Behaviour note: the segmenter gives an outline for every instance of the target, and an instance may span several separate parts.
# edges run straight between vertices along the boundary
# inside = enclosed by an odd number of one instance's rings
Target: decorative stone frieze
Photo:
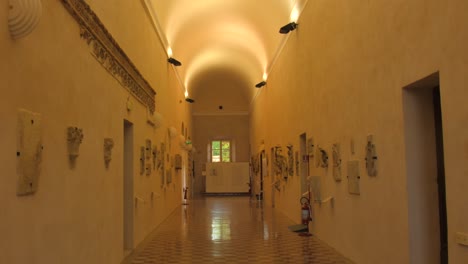
[[[62,0],[62,3],[79,24],[80,28],[80,35],[86,42],[91,49],[91,53],[96,59],[121,85],[127,89],[140,101],[147,106],[152,114],[155,110],[155,97],[156,93],[118,44],[86,2],[82,0]]]

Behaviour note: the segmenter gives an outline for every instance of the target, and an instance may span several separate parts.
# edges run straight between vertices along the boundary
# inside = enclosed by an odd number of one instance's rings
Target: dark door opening
[[[133,227],[134,223],[133,214],[134,216],[133,205],[134,194],[133,191],[133,124],[126,120],[124,120],[123,147],[123,188],[123,239],[125,254],[128,254],[133,248]]]
[[[408,195],[408,210],[410,257],[410,263],[441,264],[448,264],[446,199],[442,116],[439,83],[439,74],[435,73],[403,88],[403,101],[406,155],[406,168]]]
[[[444,154],[443,141],[442,116],[441,105],[440,91],[440,87],[438,86],[433,89],[434,120],[435,124],[436,154],[437,152],[437,179],[438,189],[439,211],[440,240],[440,252],[441,264],[448,264],[448,245],[447,222],[446,197],[445,176]]]

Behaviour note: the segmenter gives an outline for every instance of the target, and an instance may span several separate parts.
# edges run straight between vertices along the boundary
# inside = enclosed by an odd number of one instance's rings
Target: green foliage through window
[[[216,141],[212,141],[211,148],[211,154],[212,162],[231,162],[231,151],[230,147],[231,147],[230,141],[226,140],[218,140]]]

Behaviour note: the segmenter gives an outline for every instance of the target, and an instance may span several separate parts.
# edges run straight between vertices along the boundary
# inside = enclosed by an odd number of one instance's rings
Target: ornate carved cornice
[[[91,9],[89,5],[83,0],[61,0],[63,4],[78,23],[80,27],[80,35],[91,48],[91,53],[101,65],[138,99],[149,108],[152,114],[155,110],[155,97],[156,93],[154,90],[141,74],[125,53],[107,30],[95,13]]]

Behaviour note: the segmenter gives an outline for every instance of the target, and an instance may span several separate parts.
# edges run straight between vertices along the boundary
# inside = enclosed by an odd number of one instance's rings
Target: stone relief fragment
[[[319,146],[317,146],[316,151],[316,167],[328,168],[328,160],[329,159],[328,154],[324,149]]]
[[[294,175],[294,162],[293,149],[293,145],[289,145],[287,146],[288,150],[288,160],[287,167],[289,177]]]
[[[341,171],[341,153],[340,144],[338,143],[334,143],[332,147],[333,167],[333,176],[335,180],[336,181],[340,181],[342,180]]]
[[[354,194],[359,195],[360,193],[360,178],[359,165],[359,161],[357,160],[353,160],[355,161],[349,161],[347,166],[348,182],[348,191],[350,194]]]
[[[152,144],[150,139],[146,139],[145,144],[145,158],[149,160],[151,158],[152,152]]]
[[[295,165],[296,175],[299,176],[300,174],[300,164],[299,153],[297,150],[295,153]]]
[[[255,175],[257,175],[260,171],[260,167],[258,155],[252,155],[251,160],[252,170]]]
[[[365,156],[367,174],[370,176],[377,176],[377,156],[375,144],[373,142],[373,137],[372,135],[368,135],[367,139],[366,152],[366,158]]]
[[[79,155],[79,148],[81,144],[84,137],[83,130],[77,127],[69,127],[68,126],[67,131],[68,152],[70,160],[74,161]]]
[[[146,176],[150,176],[152,171],[152,167],[150,163],[146,163],[148,164],[145,164],[145,168]]]
[[[40,174],[40,168],[42,157],[42,152],[43,148],[42,143],[42,118],[41,114],[31,112],[20,108],[18,111],[17,136],[17,150],[16,154],[17,158],[17,174],[18,178],[17,183],[17,195],[20,196],[32,194],[37,191],[38,181]]]
[[[152,149],[152,157],[153,169],[157,170],[157,162],[158,154],[158,150],[156,145],[154,145]]]
[[[112,158],[112,149],[114,146],[114,142],[112,138],[105,138],[104,141],[104,159],[106,168],[110,167],[109,166],[109,164]]]
[[[275,148],[274,161],[274,171],[275,175],[280,176],[284,179],[286,180],[288,177],[288,173],[286,157],[282,154],[282,147],[280,146],[276,146]]]
[[[142,146],[140,149],[140,175],[143,175],[145,171],[145,151],[146,153],[145,147]]]
[[[161,179],[161,186],[164,186],[165,182],[165,160],[166,152],[165,154],[166,147],[165,143],[162,142],[160,148],[160,152],[158,156],[158,170],[160,171]]]

